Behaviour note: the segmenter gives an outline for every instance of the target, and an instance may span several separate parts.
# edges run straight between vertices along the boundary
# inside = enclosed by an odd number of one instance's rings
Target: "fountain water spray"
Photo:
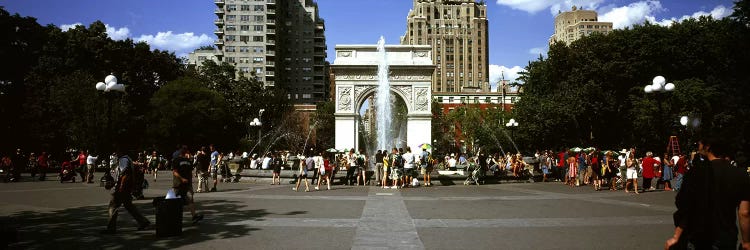
[[[383,36],[381,36],[378,42],[377,47],[380,59],[378,67],[378,87],[376,96],[377,134],[377,147],[380,149],[384,149],[388,150],[390,133],[392,121],[392,115],[390,85],[388,77],[389,77],[389,68],[385,46],[385,40]]]

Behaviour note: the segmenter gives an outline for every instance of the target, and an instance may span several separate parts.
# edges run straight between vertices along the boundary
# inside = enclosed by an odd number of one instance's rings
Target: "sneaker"
[[[319,187],[315,187],[315,190],[320,190]]]
[[[311,190],[307,189],[306,188],[305,192],[309,192]]]
[[[202,214],[198,214],[192,217],[192,224],[196,224],[204,218],[204,215]]]
[[[292,190],[296,192],[297,190],[297,188],[293,187]]]

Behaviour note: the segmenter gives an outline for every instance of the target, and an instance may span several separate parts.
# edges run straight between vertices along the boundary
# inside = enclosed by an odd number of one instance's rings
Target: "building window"
[[[244,22],[248,22],[250,20],[250,16],[248,15],[241,15],[240,17],[240,21]]]
[[[235,52],[235,47],[233,46],[226,46],[225,49],[226,52]]]
[[[303,94],[302,97],[304,99],[311,99],[312,97],[312,95],[310,94]]]
[[[264,22],[265,20],[265,16],[259,15],[254,15],[256,16],[252,16],[254,17],[254,21],[257,22]]]
[[[437,98],[438,102],[438,103],[442,103],[443,101],[443,97],[439,97]]]
[[[263,31],[264,29],[264,25],[254,25],[254,31]]]
[[[260,74],[263,72],[263,68],[261,67],[254,67],[253,70],[255,73]]]
[[[253,60],[253,62],[263,62],[263,57],[254,57]]]
[[[226,31],[236,31],[236,26],[234,25],[227,25],[226,27]]]
[[[240,28],[241,31],[249,31],[249,25],[241,25]]]
[[[227,10],[230,11],[236,11],[237,7],[236,9],[236,5],[230,4],[231,5],[227,5]]]
[[[241,11],[250,11],[250,5],[241,5]]]
[[[226,21],[231,23],[236,21],[236,16],[234,15],[227,15],[226,17]]]
[[[248,57],[241,57],[239,60],[240,63],[248,63],[250,62]]]
[[[253,47],[253,52],[260,53],[260,52],[264,52],[264,47],[259,47],[255,46],[257,47]]]
[[[262,36],[253,36],[253,41],[256,42],[262,42],[264,41],[264,37]]]
[[[264,7],[266,6],[262,5],[254,5],[254,11],[264,11]]]
[[[454,97],[449,97],[449,103],[453,103],[454,101]]]
[[[228,63],[235,63],[235,57],[227,57],[226,60]]]

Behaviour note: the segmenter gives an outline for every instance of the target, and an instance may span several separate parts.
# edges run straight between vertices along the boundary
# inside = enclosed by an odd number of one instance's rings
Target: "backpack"
[[[364,166],[364,158],[362,156],[358,156],[356,160],[356,164],[361,167]]]
[[[393,167],[403,167],[404,163],[404,160],[401,154],[396,154],[394,155],[395,157]]]

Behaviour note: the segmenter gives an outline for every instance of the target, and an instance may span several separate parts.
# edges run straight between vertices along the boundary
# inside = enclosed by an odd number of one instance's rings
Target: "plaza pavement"
[[[21,241],[11,245],[9,249],[659,249],[673,232],[672,219],[674,192],[649,192],[638,195],[609,191],[594,191],[589,187],[572,188],[558,183],[508,183],[477,186],[450,185],[393,190],[370,186],[333,186],[331,191],[293,192],[289,183],[278,186],[258,182],[220,183],[218,192],[196,194],[197,208],[205,214],[205,220],[196,225],[190,225],[188,212],[184,213],[185,220],[182,237],[156,238],[154,230],[136,231],[136,222],[121,208],[117,235],[99,235],[107,221],[108,192],[96,184],[46,182],[0,183],[0,226],[18,228]],[[136,202],[137,207],[153,224],[155,218],[151,198],[164,195],[172,180],[166,171],[144,192],[149,199]]]

